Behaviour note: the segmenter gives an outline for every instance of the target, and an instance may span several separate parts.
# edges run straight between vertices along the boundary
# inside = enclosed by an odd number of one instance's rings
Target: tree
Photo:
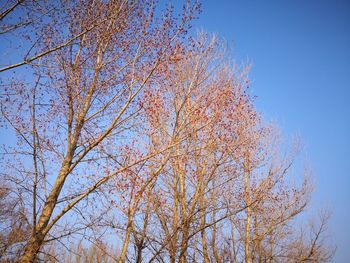
[[[130,1],[122,0],[94,1],[81,0],[70,2],[61,1],[53,6],[54,12],[46,12],[40,24],[21,25],[21,17],[11,30],[18,32],[28,26],[41,30],[31,49],[34,60],[8,66],[17,69],[3,80],[1,111],[5,127],[15,132],[16,146],[4,145],[2,157],[4,186],[0,192],[4,197],[1,227],[6,230],[1,237],[5,244],[2,249],[5,256],[14,251],[22,256],[13,260],[24,262],[68,260],[66,256],[56,255],[62,246],[69,252],[68,258],[86,262],[136,261],[189,262],[299,262],[307,261],[324,262],[330,259],[333,252],[323,239],[327,216],[321,216],[320,226],[310,223],[310,236],[298,232],[297,218],[306,209],[312,189],[306,174],[293,185],[291,169],[296,156],[293,149],[281,159],[276,129],[264,121],[254,106],[254,98],[249,89],[248,66],[240,67],[232,63],[221,40],[201,32],[196,38],[185,37],[190,22],[199,10],[199,4],[187,1],[180,16],[169,5],[160,16],[160,8],[152,1]],[[19,2],[4,9],[4,15],[29,6]],[[22,75],[20,65],[29,71]]]
[[[30,223],[28,219],[20,192],[17,192],[7,186],[6,184],[2,183],[0,190],[0,225],[1,229],[0,240],[0,262],[4,262],[6,261],[11,262],[14,256],[21,253],[23,248],[23,242],[27,239],[30,234]]]
[[[134,146],[137,142],[137,125],[136,120],[142,108],[137,102],[138,96],[143,89],[150,87],[157,77],[158,71],[161,66],[165,67],[176,43],[180,43],[180,38],[186,31],[188,22],[197,11],[199,5],[186,2],[181,19],[175,19],[171,6],[165,12],[163,18],[159,19],[154,18],[155,7],[153,2],[133,1],[82,1],[57,3],[58,15],[50,13],[48,23],[41,29],[44,33],[35,47],[39,50],[54,50],[57,52],[46,52],[37,65],[31,65],[34,81],[22,82],[18,79],[5,86],[1,108],[4,119],[17,133],[20,148],[8,149],[6,179],[15,183],[26,189],[27,206],[32,208],[31,217],[32,234],[27,243],[21,262],[33,262],[48,239],[58,239],[53,234],[61,218],[110,179],[131,167],[143,162],[158,152],[144,154],[140,148]],[[133,160],[129,155],[129,148],[136,152],[140,150]],[[60,45],[65,39],[72,39],[68,45]],[[173,145],[165,145],[160,151],[168,150]],[[66,236],[68,229],[60,229],[61,234]],[[11,162],[16,158],[16,163]]]
[[[261,117],[254,108],[252,99],[247,91],[248,84],[244,72],[236,71],[232,72],[222,58],[222,47],[217,40],[202,35],[193,42],[190,48],[182,51],[165,82],[160,84],[161,92],[149,99],[161,106],[157,112],[150,111],[148,115],[149,122],[157,128],[152,127],[151,141],[156,147],[177,136],[188,138],[175,146],[166,157],[167,162],[158,160],[157,173],[151,172],[153,182],[149,189],[153,193],[147,195],[146,209],[138,208],[138,216],[134,213],[128,215],[128,226],[141,230],[144,240],[149,240],[144,249],[150,251],[143,256],[150,261],[160,260],[174,262],[201,261],[205,262],[230,260],[232,262],[277,262],[286,260],[293,262],[312,249],[317,242],[321,256],[307,259],[322,262],[330,260],[333,250],[312,236],[309,242],[299,235],[295,220],[306,208],[312,189],[308,181],[308,173],[299,186],[290,183],[292,174],[290,170],[295,158],[296,150],[292,150],[288,158],[277,158],[279,153],[277,134],[272,126],[264,124]],[[134,234],[134,243],[138,244],[138,233]],[[147,181],[147,172],[143,178]]]

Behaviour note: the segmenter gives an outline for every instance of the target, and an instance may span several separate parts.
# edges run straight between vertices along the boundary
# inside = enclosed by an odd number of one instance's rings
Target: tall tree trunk
[[[215,207],[212,214],[214,225],[213,223],[213,228],[212,235],[211,244],[213,252],[214,257],[216,262],[219,263],[221,262],[221,260],[218,252],[216,246],[216,236],[217,232],[216,215],[216,209],[215,211],[216,205],[216,195],[215,197],[216,189],[215,191],[216,187],[215,178],[213,178],[212,183],[212,188],[213,190],[211,192],[211,202],[213,207]]]
[[[39,251],[44,242],[45,237],[47,233],[50,229],[47,228],[58,198],[66,178],[68,174],[72,159],[72,154],[69,152],[64,160],[57,179],[50,194],[47,199],[45,203],[37,225],[35,226],[36,232],[32,236],[26,246],[24,253],[21,258],[19,262],[24,263],[30,263],[34,262]]]
[[[209,263],[210,261],[208,252],[207,239],[205,230],[206,222],[206,216],[204,204],[204,198],[203,194],[201,194],[200,201],[200,208],[201,226],[201,233],[202,245],[204,261],[205,263]]]
[[[128,221],[126,231],[125,237],[121,254],[119,258],[118,263],[124,263],[126,258],[127,250],[129,245],[130,239],[132,228],[132,217],[130,214],[128,217]]]
[[[244,177],[245,183],[245,200],[247,208],[246,215],[245,237],[245,250],[244,248],[245,254],[245,262],[247,263],[251,263],[250,246],[250,239],[251,219],[251,209],[250,204],[251,206],[250,193],[250,178],[248,158],[246,156],[246,160],[244,162],[244,173],[245,179]]]

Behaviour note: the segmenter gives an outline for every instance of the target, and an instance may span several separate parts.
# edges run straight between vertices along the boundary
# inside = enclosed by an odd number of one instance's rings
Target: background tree
[[[10,188],[3,182],[0,189],[0,228],[1,232],[0,237],[0,262],[4,262],[8,261],[11,262],[11,259],[22,251],[24,243],[30,234],[30,223],[27,217],[27,211],[25,211],[24,201],[22,196],[20,192],[17,192]]]

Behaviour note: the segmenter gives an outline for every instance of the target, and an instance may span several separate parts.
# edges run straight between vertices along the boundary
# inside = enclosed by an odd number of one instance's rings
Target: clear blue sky
[[[338,247],[334,262],[350,262],[350,174],[349,170],[350,160],[350,1],[320,0],[288,1],[208,0],[203,2],[203,11],[195,27],[216,33],[227,40],[238,62],[249,60],[253,65],[251,76],[253,93],[258,96],[256,100],[258,109],[264,113],[266,119],[277,121],[283,132],[287,135],[299,134],[302,138],[309,161],[313,171],[317,189],[313,199],[313,206],[320,208],[325,206],[334,210],[330,226],[331,234]]]

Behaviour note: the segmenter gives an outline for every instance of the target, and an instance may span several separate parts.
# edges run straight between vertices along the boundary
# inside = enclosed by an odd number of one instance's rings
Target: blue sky
[[[348,262],[350,258],[350,181],[350,173],[348,167],[350,161],[350,1],[314,1],[310,0],[298,1],[262,1],[208,0],[203,2],[202,13],[194,28],[216,33],[227,40],[237,63],[250,61],[253,67],[250,75],[252,82],[252,92],[257,95],[256,104],[267,120],[277,121],[286,137],[296,134],[300,135],[303,141],[305,154],[312,169],[316,188],[312,204],[314,208],[331,208],[333,214],[330,224],[330,233],[338,248],[333,262]]]

